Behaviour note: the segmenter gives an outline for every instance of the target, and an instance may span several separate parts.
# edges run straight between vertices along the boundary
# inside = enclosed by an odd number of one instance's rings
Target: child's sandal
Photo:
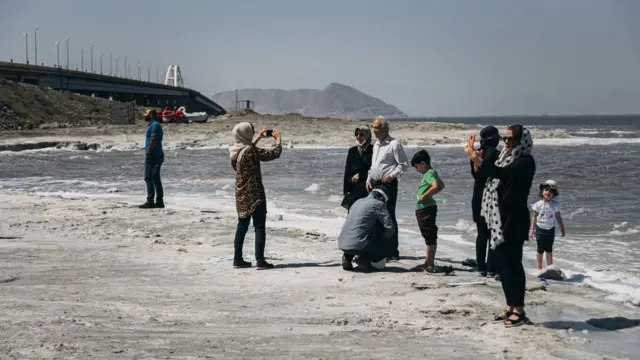
[[[529,323],[529,319],[527,318],[525,313],[518,313],[512,312],[510,316],[504,321],[504,326],[508,328],[512,327],[516,327]],[[516,319],[512,319],[515,315]]]

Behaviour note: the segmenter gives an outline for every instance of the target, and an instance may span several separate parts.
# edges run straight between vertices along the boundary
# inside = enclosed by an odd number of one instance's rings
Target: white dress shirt
[[[401,144],[390,136],[388,136],[381,142],[377,139],[373,147],[372,162],[367,181],[377,180],[381,180],[385,175],[390,174],[396,179],[400,178],[409,167],[407,157]]]

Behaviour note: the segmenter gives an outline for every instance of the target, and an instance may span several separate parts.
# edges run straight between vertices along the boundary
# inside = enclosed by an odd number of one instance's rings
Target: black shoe
[[[357,266],[359,270],[363,272],[368,273],[372,272],[376,270],[371,264],[369,260],[365,258],[359,257],[358,256],[355,260]]]
[[[165,206],[163,202],[164,201],[158,201],[160,202],[156,202],[154,206],[156,208],[164,208]]]
[[[398,255],[394,255],[396,256],[391,256],[386,258],[387,262],[391,262],[398,261],[400,260]]]
[[[233,261],[233,267],[236,268],[249,268],[252,266],[251,262],[244,261],[243,259],[238,259]]]
[[[155,204],[151,202],[146,202],[143,204],[138,206],[139,208],[144,209],[148,209],[155,208]]]
[[[274,265],[264,260],[260,261],[257,261],[256,266],[258,270],[274,269]]]
[[[352,271],[353,269],[353,265],[351,260],[347,259],[345,255],[343,255],[342,258],[342,266],[343,270],[348,271]]]

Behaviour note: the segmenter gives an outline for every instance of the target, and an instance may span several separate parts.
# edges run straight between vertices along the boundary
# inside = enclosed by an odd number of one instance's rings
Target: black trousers
[[[493,262],[493,250],[489,247],[490,235],[490,231],[484,217],[479,216],[474,219],[477,227],[477,234],[475,246],[476,246],[476,261],[479,272],[495,272],[495,268]]]
[[[519,240],[505,237],[505,242],[496,247],[493,258],[496,264],[506,301],[508,306],[517,307],[523,307],[524,303],[526,282],[525,273],[522,263],[524,239]]]
[[[395,230],[391,238],[391,243],[390,248],[392,249],[392,253],[387,256],[398,256],[399,254],[398,226],[396,216],[396,207],[398,191],[398,180],[394,179],[391,183],[387,184],[388,188],[388,194],[387,192],[388,199],[386,203],[387,210],[388,210],[394,224]]]

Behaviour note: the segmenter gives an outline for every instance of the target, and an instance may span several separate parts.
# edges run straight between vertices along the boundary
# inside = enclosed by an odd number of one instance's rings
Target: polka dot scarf
[[[481,214],[485,219],[491,232],[491,248],[494,249],[504,241],[502,226],[498,203],[498,195],[497,190],[501,180],[494,178],[488,178],[483,193]],[[525,155],[530,154],[532,149],[533,143],[530,132],[524,127],[520,142],[509,155],[504,147],[495,163],[496,167],[505,167],[511,164],[519,157]]]

